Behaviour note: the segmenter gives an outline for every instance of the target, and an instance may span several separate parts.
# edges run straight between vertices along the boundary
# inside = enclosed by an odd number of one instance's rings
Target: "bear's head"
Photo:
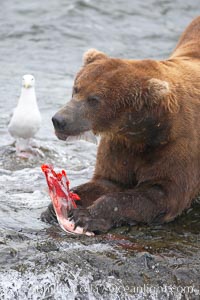
[[[83,55],[83,66],[76,76],[73,89],[72,98],[64,107],[57,112],[53,118],[54,125],[58,138],[65,140],[69,136],[73,136],[78,135],[86,131],[91,130],[96,134],[107,135],[114,137],[124,138],[136,143],[156,144],[165,142],[171,126],[170,120],[170,116],[178,110],[178,105],[176,99],[171,90],[170,85],[167,81],[163,80],[158,70],[157,62],[148,60],[139,61],[110,58],[104,53],[94,49],[90,49]]]

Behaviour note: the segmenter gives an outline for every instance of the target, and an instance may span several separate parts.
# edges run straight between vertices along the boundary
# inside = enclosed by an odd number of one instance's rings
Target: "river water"
[[[29,1],[11,0],[3,1],[1,2],[0,19],[0,133],[1,137],[0,142],[0,299],[121,299],[186,299],[184,297],[195,297],[187,299],[199,299],[200,265],[199,204],[197,203],[183,216],[171,224],[156,227],[138,226],[131,228],[124,227],[107,234],[92,238],[67,235],[57,226],[51,226],[41,222],[39,216],[49,203],[45,179],[40,169],[41,163],[52,163],[58,168],[66,168],[72,186],[85,182],[91,177],[93,171],[97,146],[85,141],[63,142],[56,139],[51,122],[52,115],[65,103],[70,99],[74,76],[82,64],[82,55],[88,48],[96,48],[112,56],[137,59],[148,58],[162,59],[167,57],[175,46],[179,36],[186,26],[200,11],[200,0],[150,0],[146,1],[132,0],[101,0],[35,0]],[[21,159],[16,157],[12,140],[7,131],[7,125],[20,93],[21,77],[28,72],[36,77],[36,90],[39,107],[43,118],[42,126],[36,137],[45,155],[44,158]],[[190,285],[192,290],[182,290]]]

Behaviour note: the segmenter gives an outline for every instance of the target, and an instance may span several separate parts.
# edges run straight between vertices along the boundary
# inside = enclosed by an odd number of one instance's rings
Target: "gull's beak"
[[[29,83],[25,83],[24,86],[26,89],[30,88],[30,84]]]

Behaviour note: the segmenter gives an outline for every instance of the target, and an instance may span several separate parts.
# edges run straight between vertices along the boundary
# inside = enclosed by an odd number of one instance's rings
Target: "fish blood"
[[[68,211],[73,208],[77,208],[76,201],[81,199],[77,194],[70,192],[69,185],[70,183],[67,177],[65,170],[60,171],[62,172],[57,173],[54,171],[53,166],[44,164],[40,167],[45,175],[49,190],[49,194],[52,201],[53,205],[57,218],[59,224],[63,230],[67,232],[79,234],[94,235],[94,233],[90,232],[85,232],[83,228],[79,227],[75,227],[74,222],[68,219]]]

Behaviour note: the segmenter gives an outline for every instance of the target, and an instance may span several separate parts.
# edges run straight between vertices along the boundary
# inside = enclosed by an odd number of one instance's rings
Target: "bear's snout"
[[[76,106],[74,108],[71,103],[61,109],[52,117],[52,121],[54,126],[56,136],[61,140],[65,140],[70,136],[77,136],[81,134],[86,131],[91,130],[91,122],[82,116],[82,109]]]
[[[61,131],[64,130],[64,129],[66,125],[66,121],[62,115],[58,113],[56,113],[52,118],[52,120],[55,130]]]

